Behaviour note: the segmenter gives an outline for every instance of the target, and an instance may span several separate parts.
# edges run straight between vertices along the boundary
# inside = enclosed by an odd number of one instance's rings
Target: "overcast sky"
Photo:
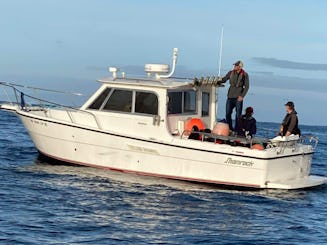
[[[167,0],[120,0],[114,1],[101,0],[0,0],[0,80],[13,81],[45,87],[66,89],[91,93],[99,85],[93,80],[108,75],[107,67],[113,65],[122,66],[128,74],[141,72],[145,63],[170,63],[172,48],[179,47],[177,74],[185,73],[191,76],[202,74],[217,75],[220,31],[224,25],[224,33],[222,63],[222,73],[227,72],[235,61],[240,59],[244,61],[245,69],[250,75],[251,88],[245,100],[245,106],[252,105],[255,109],[255,116],[258,121],[269,121],[280,122],[285,113],[283,104],[289,100],[294,100],[301,124],[327,125],[327,115],[324,108],[327,103],[327,34],[325,26],[327,22],[327,1],[322,1],[240,0],[229,1]],[[223,88],[219,93],[219,117],[224,117],[225,103],[227,88]]]

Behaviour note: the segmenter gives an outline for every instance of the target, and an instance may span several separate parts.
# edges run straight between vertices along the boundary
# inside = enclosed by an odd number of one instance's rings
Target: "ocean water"
[[[0,244],[327,244],[327,185],[303,190],[232,190],[216,186],[133,175],[101,170],[92,168],[53,164],[38,159],[38,153],[18,118],[10,113],[0,111],[1,138],[0,143]],[[312,173],[327,176],[327,127],[303,126],[301,130],[305,133],[311,133],[319,137],[319,144],[313,160]],[[259,128],[274,130],[277,124],[259,123]]]

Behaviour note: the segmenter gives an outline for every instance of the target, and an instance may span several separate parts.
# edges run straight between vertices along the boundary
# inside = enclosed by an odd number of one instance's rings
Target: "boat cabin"
[[[216,88],[212,86],[195,86],[193,80],[186,81],[182,81],[170,79],[133,79],[112,77],[98,81],[103,84],[94,95],[83,105],[81,109],[90,111],[95,114],[103,129],[122,133],[126,128],[126,134],[133,132],[137,135],[141,134],[147,138],[153,138],[154,136],[171,138],[172,135],[177,136],[182,135],[185,128],[186,121],[192,118],[196,118],[201,120],[206,128],[213,128],[216,120]]]

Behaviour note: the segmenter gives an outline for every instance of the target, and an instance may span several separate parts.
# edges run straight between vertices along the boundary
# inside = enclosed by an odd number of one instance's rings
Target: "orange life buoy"
[[[188,120],[187,119],[185,126],[185,130],[189,131],[193,131],[192,130],[195,125],[198,129],[198,130],[202,130],[205,129],[205,126],[203,122],[200,118],[192,118]]]
[[[253,146],[252,144],[252,149],[259,150],[264,150],[264,149],[263,145],[259,144],[254,144]]]

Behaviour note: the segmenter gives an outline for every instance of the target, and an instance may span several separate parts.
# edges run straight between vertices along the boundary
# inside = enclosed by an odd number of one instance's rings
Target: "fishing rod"
[[[41,88],[37,87],[29,86],[13,83],[8,82],[4,82],[0,81],[0,84],[3,85],[7,86],[20,87],[28,89],[38,90],[42,91],[58,93],[65,94],[80,96],[85,96],[84,94],[80,93],[75,93],[62,91],[50,89]]]
[[[218,72],[218,77],[220,77],[221,73],[221,67],[222,59],[222,55],[223,39],[224,28],[222,25],[221,31],[220,42],[219,57]]]

